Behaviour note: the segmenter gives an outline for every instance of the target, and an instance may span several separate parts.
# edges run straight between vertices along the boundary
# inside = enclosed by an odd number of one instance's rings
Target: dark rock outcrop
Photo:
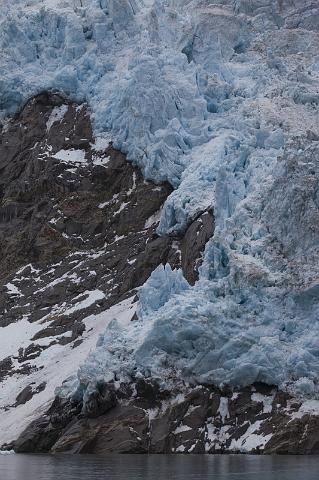
[[[115,393],[113,389],[108,388],[103,384],[97,386],[97,389],[90,394],[85,403],[82,410],[83,414],[88,418],[96,418],[106,413],[110,410],[116,405],[117,401]]]
[[[41,384],[34,388],[35,387],[31,384],[24,388],[18,395],[16,399],[15,407],[26,403],[30,400],[31,400],[34,395],[43,391],[46,387],[46,382],[42,382]]]
[[[190,284],[193,285],[198,278],[198,268],[202,261],[202,254],[208,240],[213,236],[214,230],[214,220],[212,212],[208,211],[203,213],[189,225],[188,229],[187,229],[181,242],[181,259],[183,274]]]
[[[126,389],[128,396],[123,395],[124,386],[116,393],[112,385],[104,386],[104,391],[118,396],[117,401],[107,402],[107,410],[100,410],[98,416],[82,410],[80,414],[81,405],[72,408],[65,406],[60,420],[61,403],[58,398],[47,414],[29,426],[15,444],[15,451],[20,452],[33,452],[96,453],[94,454],[121,453],[246,453],[314,454],[319,453],[318,430],[319,417],[302,411],[301,404],[297,404],[289,395],[276,389],[260,384],[239,391],[223,392],[212,387],[202,386],[175,393],[161,392],[157,385],[144,381],[135,385],[136,396],[132,398],[130,388]]]
[[[57,398],[53,403],[47,414],[32,422],[26,431],[23,432],[14,446],[18,452],[30,453],[34,452],[43,453],[50,451],[53,444],[58,441],[64,429],[76,415],[80,413],[79,406],[71,403],[72,402],[63,402]]]

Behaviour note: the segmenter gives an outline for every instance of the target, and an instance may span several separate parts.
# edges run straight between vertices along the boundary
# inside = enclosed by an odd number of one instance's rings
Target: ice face
[[[258,380],[293,388],[314,396],[318,390],[318,238],[318,114],[319,92],[318,43],[318,7],[311,1],[222,0],[213,2],[194,0],[99,0],[56,0],[2,2],[0,33],[0,108],[3,117],[12,114],[31,95],[48,88],[62,90],[65,94],[90,104],[96,133],[112,138],[115,146],[127,154],[128,159],[141,167],[145,176],[157,182],[167,180],[176,188],[164,204],[158,234],[182,231],[198,213],[209,208],[214,210],[216,228],[214,237],[207,245],[199,280],[194,287],[187,286],[179,272],[171,272],[168,266],[156,271],[140,291],[139,320],[133,325],[112,325],[79,373],[80,385],[94,384],[94,379],[127,376],[133,372],[169,380],[172,371],[185,378],[219,384],[245,385]],[[108,349],[114,340],[114,352]]]
[[[166,304],[171,297],[185,291],[189,288],[189,284],[183,276],[182,270],[172,270],[169,264],[165,266],[161,265],[156,269],[153,272],[148,280],[140,290],[139,295],[139,305],[137,314],[140,319],[145,318],[153,314]]]
[[[293,144],[285,149],[285,160],[278,161],[270,173],[265,167],[263,182],[247,196],[237,203],[231,212],[227,211],[217,226],[214,237],[207,245],[199,280],[195,286],[170,298],[165,305],[147,317],[152,319],[153,327],[135,354],[135,359],[142,372],[153,371],[152,375],[163,380],[168,371],[178,371],[183,378],[222,385],[244,386],[257,381],[278,385],[299,394],[318,395],[318,312],[318,198],[317,189],[319,174],[319,164],[312,159],[318,154],[318,145],[309,145],[298,149]],[[251,166],[265,158],[251,155]],[[221,195],[221,205],[225,205],[225,195]],[[218,195],[215,202],[218,209]],[[147,283],[141,289],[147,289]]]

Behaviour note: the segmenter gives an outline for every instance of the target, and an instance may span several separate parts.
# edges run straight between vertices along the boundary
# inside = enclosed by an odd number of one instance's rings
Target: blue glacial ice
[[[138,374],[158,378],[165,383],[176,377],[189,381],[242,386],[257,381],[280,385],[299,393],[318,395],[319,352],[318,319],[319,286],[318,107],[319,102],[318,7],[309,0],[280,1],[252,0],[117,0],[24,0],[3,0],[0,14],[0,105],[1,119],[11,115],[32,95],[44,89],[57,89],[77,100],[89,102],[96,134],[111,136],[115,147],[127,154],[127,158],[141,167],[145,177],[156,182],[168,180],[175,188],[164,205],[158,229],[159,234],[182,231],[197,214],[212,207],[215,218],[215,235],[207,244],[198,282],[191,288],[178,272],[171,271],[170,266],[156,270],[140,291],[139,320],[123,327],[113,321],[78,374],[80,385],[91,388],[97,378],[129,378]]]
[[[152,315],[167,303],[172,296],[188,290],[189,285],[182,272],[180,269],[176,269],[172,270],[171,266],[168,264],[165,266],[161,265],[154,270],[148,280],[140,290],[139,295],[139,301],[137,314],[140,319],[145,318]]]

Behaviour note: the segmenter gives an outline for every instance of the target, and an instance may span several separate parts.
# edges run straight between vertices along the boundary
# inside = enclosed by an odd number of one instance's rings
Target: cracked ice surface
[[[216,222],[215,236],[207,245],[199,280],[195,286],[186,288],[180,276],[157,270],[141,292],[140,318],[136,324],[117,329],[113,324],[79,373],[80,382],[91,382],[97,376],[141,374],[157,376],[166,382],[173,370],[184,378],[221,384],[245,385],[257,381],[272,383],[311,395],[317,394],[319,366],[318,319],[319,283],[318,111],[319,99],[319,11],[316,3],[306,0],[267,1],[263,0],[166,0],[72,0],[19,1],[3,1],[1,8],[0,47],[1,51],[0,106],[3,117],[11,114],[31,95],[45,88],[54,88],[90,105],[96,132],[101,137],[112,138],[115,145],[142,168],[145,176],[156,181],[168,180],[176,188],[164,205],[158,230],[160,234],[184,229],[188,222],[204,209],[213,208]],[[162,296],[155,288],[165,278]]]

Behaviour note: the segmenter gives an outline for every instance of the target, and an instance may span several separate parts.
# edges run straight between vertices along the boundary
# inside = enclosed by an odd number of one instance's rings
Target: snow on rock
[[[58,107],[54,107],[46,124],[47,130],[49,131],[53,124],[57,122],[61,122],[68,109],[68,106],[66,105],[62,105]]]
[[[301,418],[305,415],[309,414],[310,415],[318,415],[319,409],[319,402],[318,400],[310,399],[306,399],[300,406],[300,407],[297,412],[290,413],[291,417],[291,420]]]
[[[190,427],[186,425],[181,425],[179,426],[174,430],[173,434],[177,435],[181,433],[188,432],[186,431],[190,431],[192,430],[191,427]]]
[[[103,135],[104,136],[98,135],[100,136],[96,136],[94,144],[91,145],[93,150],[97,152],[104,152],[108,147],[112,139],[111,136]]]
[[[10,282],[4,286],[6,287],[9,294],[12,295],[22,296],[22,294],[18,288],[17,286]]]
[[[80,301],[76,302],[73,306],[68,309],[64,311],[64,315],[69,315],[79,310],[85,309],[96,302],[105,298],[105,293],[104,293],[100,290],[96,290],[92,291],[86,291],[82,293],[73,299],[75,300],[79,299]]]
[[[249,452],[253,450],[262,450],[267,443],[272,437],[272,433],[265,435],[259,432],[260,427],[263,421],[256,421],[255,423],[251,424],[243,435],[237,440],[233,439],[230,445],[230,451]]]
[[[85,155],[85,151],[83,150],[77,150],[73,149],[65,150],[62,149],[52,156],[54,158],[63,162],[68,163],[72,163],[79,164],[86,163]]]
[[[272,406],[274,398],[274,395],[264,395],[260,393],[253,393],[251,399],[256,402],[261,402],[263,405],[263,413],[270,413],[272,410]]]
[[[5,327],[1,328],[1,355],[2,359],[16,353],[20,348],[24,348],[28,346],[32,337],[39,331],[44,327],[40,323],[30,323],[24,318],[18,323],[12,323]]]
[[[28,424],[46,410],[53,401],[55,394],[55,389],[61,385],[67,377],[70,383],[76,370],[94,348],[98,338],[108,324],[112,322],[114,318],[123,319],[124,323],[129,321],[136,310],[131,298],[116,305],[103,313],[96,315],[91,315],[83,320],[87,329],[82,337],[83,341],[76,349],[72,349],[72,344],[56,344],[47,349],[43,350],[39,356],[33,360],[34,370],[27,376],[22,373],[15,373],[4,382],[0,383],[0,445],[15,440]],[[29,345],[36,332],[43,328],[43,323],[39,322],[32,323],[20,321],[1,329],[1,356],[16,355],[18,349]],[[12,400],[17,397],[19,393],[34,382],[36,386],[46,382],[46,388],[35,395],[25,404],[17,405],[12,405]],[[41,340],[37,343],[41,344]]]
[[[220,403],[218,408],[218,412],[220,415],[222,422],[224,423],[228,416],[229,418],[228,402],[228,398],[226,397],[221,397],[220,399]]]

